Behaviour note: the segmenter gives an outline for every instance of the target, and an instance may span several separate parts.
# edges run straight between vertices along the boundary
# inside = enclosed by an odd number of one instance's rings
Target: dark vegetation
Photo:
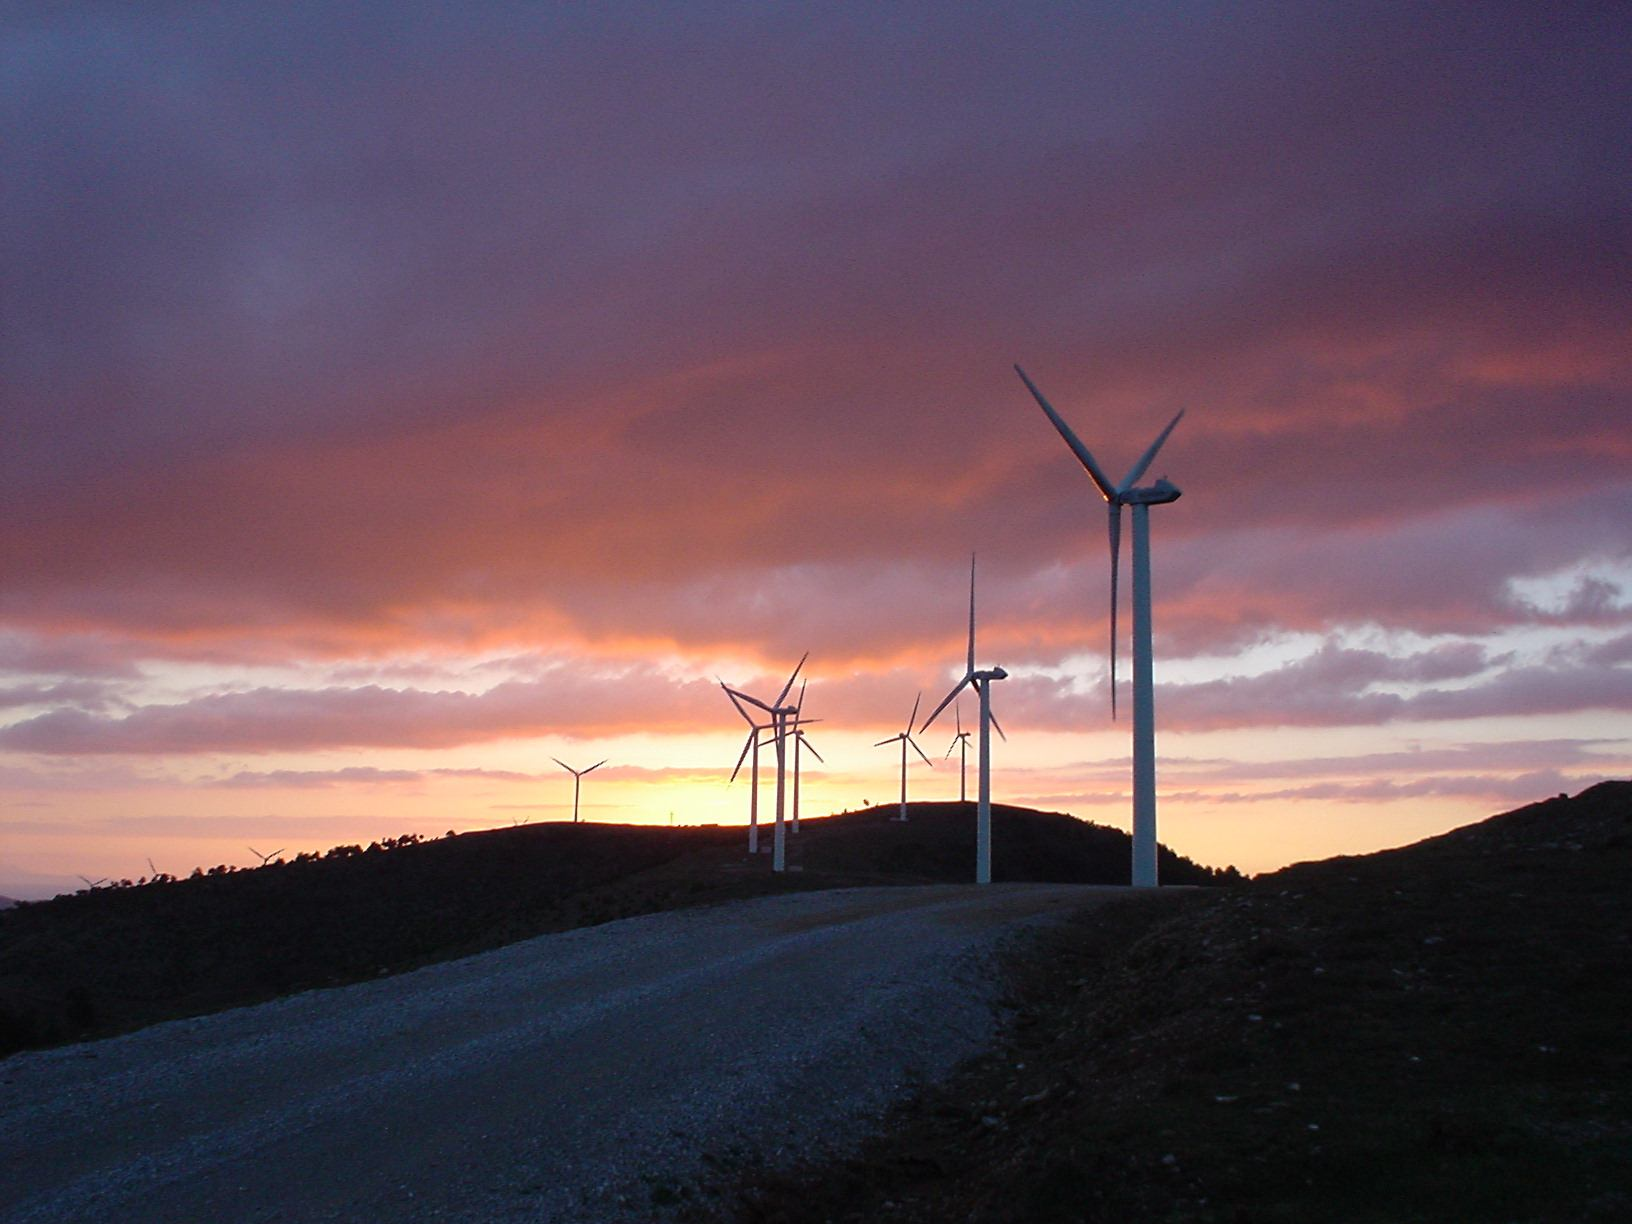
[[[689,1189],[693,1218],[756,1221],[1299,1221],[1628,1221],[1632,1212],[1632,786],[1620,781],[1544,802],[1394,852],[1294,866],[1234,889],[1131,897],[1048,933],[1011,962],[1014,1010],[997,1049],[892,1115],[883,1133],[852,1156],[777,1175],[727,1167],[716,1185]]]
[[[423,841],[412,835],[246,870],[219,867],[184,878],[97,888],[0,912],[0,1052],[118,1033],[159,1021],[272,998],[295,991],[356,981],[494,947],[530,936],[665,909],[809,888],[968,880],[974,867],[974,821],[972,805],[911,804],[908,824],[889,821],[894,806],[804,822],[802,834],[789,840],[790,873],[772,875],[767,857],[749,859],[744,828],[551,824],[516,827]],[[1126,834],[1061,815],[1000,806],[994,809],[994,875],[1000,880],[1118,882],[1127,880],[1130,847]],[[1165,850],[1161,867],[1172,882],[1202,883],[1226,878]]]

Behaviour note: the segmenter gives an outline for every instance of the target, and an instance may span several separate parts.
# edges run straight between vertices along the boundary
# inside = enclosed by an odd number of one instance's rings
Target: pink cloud
[[[391,785],[446,778],[506,781],[534,781],[538,775],[499,770],[442,768],[424,769],[385,769],[369,766],[350,766],[335,769],[319,770],[284,769],[265,771],[241,770],[204,784],[235,789],[261,788],[294,789],[349,787],[364,785]]]
[[[1353,804],[1380,804],[1435,797],[1459,797],[1518,804],[1561,793],[1573,794],[1603,780],[1603,775],[1540,770],[1517,775],[1456,775],[1419,778],[1404,782],[1383,778],[1360,781],[1333,781],[1269,790],[1245,792],[1217,791],[1168,793],[1167,799],[1177,801],[1188,800],[1230,805],[1299,800]]]
[[[964,558],[981,552],[982,656],[1012,665],[998,708],[1009,727],[1103,728],[1106,694],[1026,671],[1104,647],[1106,587],[1103,507],[1008,368],[1022,359],[1110,466],[1120,471],[1173,410],[1191,410],[1160,462],[1186,496],[1155,513],[1158,652],[1165,661],[1361,625],[1458,639],[1520,626],[1621,632],[1624,594],[1605,574],[1629,563],[1632,508],[1632,273],[1622,147],[1632,89],[1620,20],[1604,11],[1259,8],[1178,23],[1076,10],[717,11],[704,4],[657,26],[602,13],[420,11],[370,3],[341,13],[195,14],[84,8],[32,15],[2,101],[10,156],[0,358],[9,416],[0,492],[0,703],[14,711],[0,748],[114,780],[113,757],[404,747],[433,750],[516,737],[736,729],[712,683],[676,680],[650,659],[742,659],[734,683],[773,688],[807,648],[829,727],[898,727],[916,690],[936,701],[962,658]],[[1464,640],[1398,657],[1333,647],[1263,675],[1162,688],[1164,728],[1407,725],[1415,721],[1627,709],[1627,646],[1619,638],[1533,666]],[[323,665],[327,680],[124,706],[154,659]],[[1371,761],[1382,782],[1282,766],[1310,798],[1396,797],[1411,769],[1497,778],[1500,762]],[[445,771],[354,768],[233,772],[217,786],[310,788],[420,785]],[[1558,610],[1525,605],[1513,582],[1596,566]],[[495,652],[547,657],[448,686],[443,660]],[[1538,786],[1592,766],[1521,753]]]
[[[547,680],[503,682],[482,693],[362,687],[307,690],[267,688],[207,695],[176,704],[143,706],[115,718],[59,709],[0,729],[0,749],[47,754],[139,754],[288,751],[347,746],[437,748],[547,732],[583,737],[641,728],[659,731],[691,728],[701,717],[721,718],[718,688],[704,681],[670,683],[657,673],[592,678],[564,671]]]
[[[1095,541],[1088,490],[1007,369],[1022,357],[1107,455],[1130,456],[1173,404],[1194,407],[1168,455],[1189,499],[1161,515],[1166,590],[1207,589],[1189,624],[1221,642],[1243,621],[1377,615],[1431,627],[1493,612],[1502,582],[1527,566],[1568,564],[1624,517],[1627,299],[1616,143],[1620,65],[1596,18],[1368,14],[1340,21],[1276,10],[1273,21],[1172,26],[1004,17],[1020,73],[984,52],[994,31],[979,14],[905,15],[882,26],[833,13],[826,38],[789,39],[776,16],[694,17],[658,35],[590,20],[561,27],[380,14],[341,19],[296,63],[267,52],[289,30],[76,14],[19,83],[25,167],[7,374],[17,417],[0,615],[54,632],[73,625],[153,637],[171,649],[366,651],[431,639],[752,640],[783,651],[789,615],[824,622],[799,583],[776,582],[790,559],[826,568],[835,591],[868,591],[968,544],[1034,573]],[[854,616],[833,653],[888,654],[909,597],[893,591],[866,624]],[[765,594],[757,613],[712,626],[695,600],[712,588]],[[1479,523],[1410,547],[1401,540],[1431,512]],[[1530,514],[1552,522],[1503,556],[1498,545]],[[203,107],[233,131],[231,158],[196,119]],[[1224,544],[1254,584],[1217,581]],[[1476,582],[1419,580],[1453,563]],[[1265,539],[1219,538],[1251,517]],[[1148,55],[1183,69],[1154,76],[1135,67]],[[1321,600],[1303,574],[1341,581]],[[365,25],[394,49],[371,57]]]

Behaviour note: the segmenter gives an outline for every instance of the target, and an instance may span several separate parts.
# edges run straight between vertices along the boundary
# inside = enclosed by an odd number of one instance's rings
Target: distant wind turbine
[[[802,681],[799,700],[796,704],[795,724],[792,733],[794,738],[791,831],[794,835],[799,833],[800,806],[801,750],[808,751],[820,762],[825,763],[824,759],[810,742],[803,728],[804,723],[821,720],[803,720],[800,714],[803,705],[806,683]]]
[[[555,762],[574,776],[574,792],[573,823],[579,823],[579,802],[582,777],[605,764],[605,760],[583,769],[576,769],[557,758],[552,758]]]
[[[966,774],[968,743],[971,733],[963,731],[961,727],[961,705],[955,706],[956,734],[943,758],[948,760],[954,748],[960,751],[960,803],[966,803]]]
[[[900,811],[897,820],[907,822],[907,750],[909,746],[933,769],[933,764],[912,737],[913,726],[922,696],[921,691],[916,698],[911,714],[904,730],[896,736],[877,742],[874,746],[882,746],[899,741],[901,746]]]
[[[79,874],[78,878],[85,882],[88,887],[93,890],[108,882],[107,878],[100,878],[94,881],[87,877]]]
[[[737,699],[731,697],[733,705],[749,725],[748,736],[738,760],[730,776],[729,782],[734,782],[742,767],[743,762],[751,752],[750,781],[750,816],[748,838],[749,855],[759,854],[759,844],[757,811],[759,788],[759,772],[758,751],[764,741],[759,737],[773,726],[770,722],[757,723]],[[730,695],[731,691],[721,680],[721,687]]]
[[[1177,501],[1182,492],[1163,477],[1147,488],[1134,488],[1184,414],[1181,410],[1151,444],[1119,485],[1112,485],[1092,455],[1017,363],[1016,371],[1107,502],[1111,568],[1110,658],[1112,715],[1116,715],[1117,591],[1122,506],[1133,507],[1133,619],[1134,689],[1132,883],[1138,888],[1158,885],[1149,529],[1149,506]]]
[[[991,879],[990,741],[990,730],[994,729],[1007,740],[990,707],[990,682],[1007,678],[1008,672],[999,666],[977,671],[975,660],[975,559],[972,554],[971,563],[967,665],[966,673],[924,722],[921,731],[926,730],[935,719],[959,694],[965,686],[973,686],[979,696],[978,787],[976,884],[988,884]]]
[[[252,854],[261,860],[261,866],[266,866],[269,860],[285,851],[281,848],[267,854],[263,854],[250,845],[248,848]]]
[[[786,827],[784,822],[786,797],[786,742],[790,729],[797,726],[799,711],[797,705],[783,705],[808,656],[807,651],[801,658],[774,702],[768,704],[748,694],[721,684],[734,705],[751,727],[749,742],[745,746],[743,756],[751,749],[755,750],[756,777],[759,727],[743,707],[744,702],[761,710],[770,716],[768,727],[771,731],[777,759],[776,815],[773,842],[773,871],[780,873],[786,869]],[[732,778],[741,767],[742,756],[740,756]]]

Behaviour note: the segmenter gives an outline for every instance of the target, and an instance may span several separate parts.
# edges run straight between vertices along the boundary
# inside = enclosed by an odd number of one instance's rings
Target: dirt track
[[[746,1151],[768,1160],[843,1133],[845,1120],[878,1109],[918,1078],[940,1075],[990,1033],[992,984],[981,963],[1006,931],[1124,891],[1064,885],[992,885],[808,893],[633,919],[551,936],[406,975],[162,1026],[107,1041],[14,1057],[0,1064],[0,1217],[9,1220],[599,1220],[647,1217],[711,1156]]]

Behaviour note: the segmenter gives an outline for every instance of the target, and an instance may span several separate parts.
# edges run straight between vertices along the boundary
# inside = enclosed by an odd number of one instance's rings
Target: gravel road
[[[635,918],[532,940],[412,973],[155,1027],[127,1036],[0,1061],[0,1219],[22,1221],[505,1220],[592,1221],[653,1218],[654,1205],[722,1153],[774,1162],[843,1137],[916,1082],[942,1074],[986,1041],[994,1024],[989,956],[1005,934],[1122,891],[1059,884],[860,889],[806,893]]]

